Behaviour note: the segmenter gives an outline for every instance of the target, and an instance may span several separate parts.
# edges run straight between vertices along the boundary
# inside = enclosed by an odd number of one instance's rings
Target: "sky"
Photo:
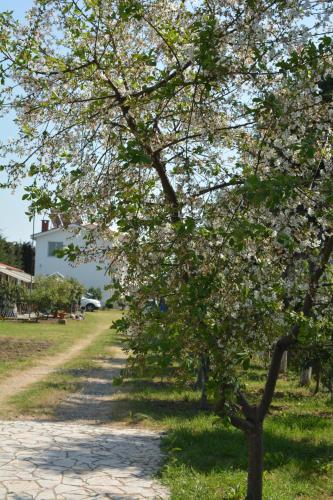
[[[0,190],[0,234],[5,237],[10,241],[29,241],[32,233],[32,223],[25,214],[29,204],[21,199],[24,192],[24,185],[28,185],[26,180],[13,194],[11,190]],[[32,6],[34,0],[0,0],[0,11],[13,11],[16,18],[23,20],[26,10]],[[9,114],[0,120],[0,141],[5,141],[9,138],[15,136],[15,126],[12,115]],[[38,233],[41,217],[37,216],[36,221],[36,231]]]

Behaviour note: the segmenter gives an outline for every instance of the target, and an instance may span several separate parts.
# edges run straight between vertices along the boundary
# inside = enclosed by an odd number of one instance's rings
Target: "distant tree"
[[[7,241],[4,237],[0,235],[0,262],[19,268],[23,270],[29,274],[34,274],[34,267],[35,251],[33,245],[29,242],[19,243],[21,242],[11,242]]]
[[[19,243],[13,243],[9,242],[2,236],[0,236],[0,261],[6,264],[16,267],[21,267],[22,263],[21,248]]]
[[[248,500],[262,499],[263,422],[271,404],[284,351],[327,334],[325,328],[331,321],[331,313],[318,306],[333,249],[332,204],[332,110],[330,105],[333,41],[324,32],[331,33],[332,2],[300,0],[249,0],[184,2],[180,0],[36,0],[27,24],[13,27],[11,40],[3,50],[16,84],[24,90],[14,101],[19,135],[3,152],[23,156],[19,163],[14,159],[6,168],[10,181],[29,175],[33,180],[25,195],[34,211],[52,208],[81,217],[104,231],[114,224],[124,236],[115,242],[115,252],[126,256],[129,272],[125,289],[118,292],[133,296],[131,313],[124,318],[124,327],[134,341],[137,357],[160,356],[164,364],[210,362],[212,381],[230,402],[232,423],[246,434],[249,449]],[[238,377],[241,368],[245,368],[266,336],[268,341],[276,341],[264,390],[256,404],[246,398]],[[146,300],[165,297],[169,310],[143,315]]]
[[[8,282],[0,283],[0,312],[5,306],[10,306],[16,303],[22,302],[26,302],[28,299],[28,291],[26,287],[12,283]]]
[[[110,298],[108,299],[107,299],[105,303],[105,307],[108,309],[112,309],[114,305],[113,302],[114,301]]]
[[[13,263],[12,265],[21,269],[22,269],[22,244],[18,242],[8,242],[9,251],[12,257]]]
[[[91,298],[99,300],[102,300],[102,290],[98,287],[91,287],[87,289],[87,293]]]
[[[34,275],[35,261],[35,249],[33,245],[29,242],[25,242],[21,244],[21,251],[22,269],[29,274]]]

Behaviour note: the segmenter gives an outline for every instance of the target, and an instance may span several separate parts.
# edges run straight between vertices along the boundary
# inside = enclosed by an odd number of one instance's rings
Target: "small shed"
[[[0,262],[0,286],[6,284],[15,285],[29,289],[32,287],[34,281],[34,277],[20,269],[10,265]],[[0,299],[0,317],[15,317],[19,314],[23,314],[27,312],[29,307],[27,303],[14,303],[5,296]]]
[[[14,284],[26,286],[29,289],[34,280],[34,277],[20,269],[0,262],[0,283],[5,282],[10,282]]]

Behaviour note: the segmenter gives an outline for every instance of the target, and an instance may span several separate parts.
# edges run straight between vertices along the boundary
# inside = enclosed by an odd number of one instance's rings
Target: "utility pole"
[[[30,278],[30,288],[29,293],[30,297],[29,304],[29,321],[31,318],[31,312],[32,306],[31,297],[32,293],[33,279],[32,271],[31,269]],[[35,212],[33,213],[32,224],[32,237],[31,235],[32,242],[32,246],[34,246],[35,226]]]

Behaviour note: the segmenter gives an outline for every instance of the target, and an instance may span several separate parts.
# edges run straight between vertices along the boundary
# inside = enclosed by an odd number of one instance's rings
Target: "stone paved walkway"
[[[0,499],[21,500],[31,499],[42,500],[57,499],[61,500],[90,499],[157,499],[168,498],[168,492],[151,477],[157,469],[161,460],[160,443],[160,434],[140,429],[116,429],[112,427],[70,423],[58,423],[27,421],[1,421],[0,426]]]

